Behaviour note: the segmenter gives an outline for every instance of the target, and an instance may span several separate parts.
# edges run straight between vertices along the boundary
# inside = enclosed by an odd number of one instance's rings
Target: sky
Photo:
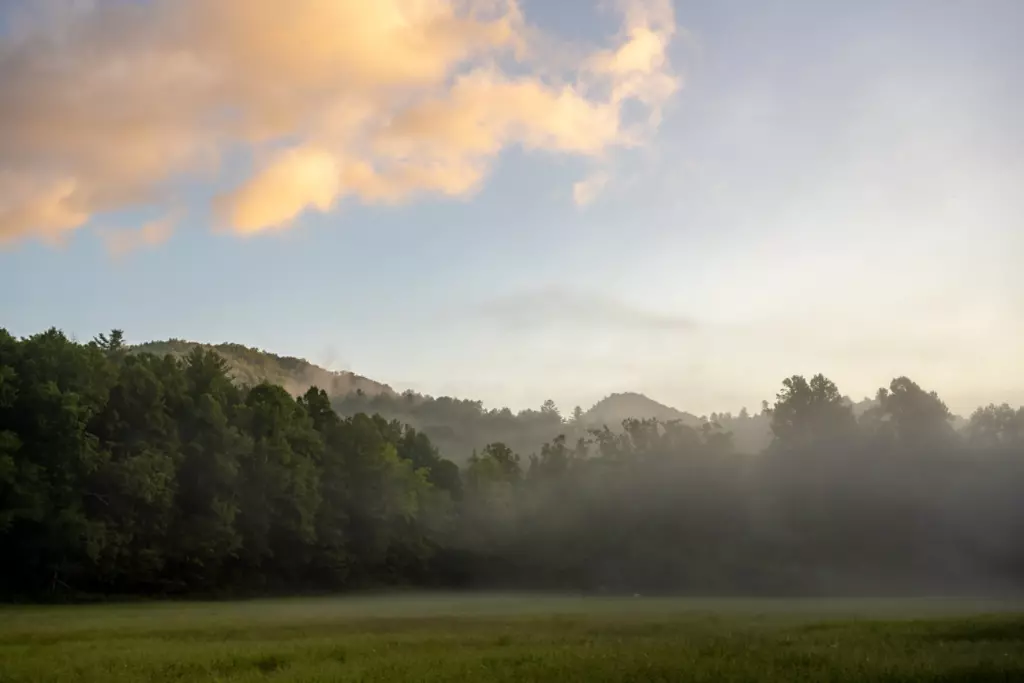
[[[170,338],[242,343],[421,392],[479,399],[488,407],[588,406],[612,392],[635,391],[696,414],[760,407],[791,374],[824,373],[856,400],[906,374],[962,414],[988,402],[1024,404],[1024,51],[1019,40],[1024,4],[1015,0],[866,0],[836,4],[807,0],[558,0],[12,0],[0,0],[0,326],[21,337],[55,326],[81,340],[120,327],[131,342]]]

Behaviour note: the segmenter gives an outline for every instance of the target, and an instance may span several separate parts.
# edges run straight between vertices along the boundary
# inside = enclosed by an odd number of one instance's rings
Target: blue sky
[[[153,156],[88,149],[24,141],[24,129],[0,119],[0,233],[9,237],[0,253],[0,324],[21,336],[55,325],[82,339],[121,326],[131,341],[176,337],[209,342],[234,341],[357,372],[400,388],[483,399],[487,406],[535,407],[550,396],[562,407],[588,406],[612,391],[634,390],[695,413],[757,407],[789,374],[824,372],[856,399],[906,373],[962,413],[988,401],[1023,404],[1024,250],[1024,49],[1018,44],[1024,4],[1010,0],[827,3],[787,1],[674,3],[670,30],[657,2],[614,3],[522,1],[521,15],[565,71],[553,77],[543,62],[499,62],[505,73],[556,83],[598,79],[592,100],[625,81],[577,67],[590,55],[626,44],[625,27],[646,22],[664,42],[666,60],[648,70],[679,79],[671,93],[621,105],[622,120],[661,114],[636,144],[621,144],[616,131],[591,148],[575,138],[588,132],[518,120],[487,159],[480,179],[470,191],[411,191],[377,202],[365,186],[254,235],[222,225],[211,208],[249,178],[269,152],[233,131],[195,132],[194,111],[171,101],[151,110],[169,135],[186,129],[199,150],[219,149],[217,164],[181,163],[170,176],[158,162],[179,149],[170,143]],[[87,46],[95,10],[56,10],[29,29],[8,21],[4,40],[29,60],[0,56],[0,89],[28,88],[20,63]],[[41,179],[45,170],[90,188],[81,223],[58,216],[60,238],[17,216],[38,216],[39,226],[54,213],[13,213],[21,178]],[[84,101],[68,113],[68,129],[117,147],[117,128],[91,132],[111,112]],[[33,82],[18,101],[52,105],[60,80]],[[608,178],[590,204],[573,202],[573,184],[590,177]],[[37,37],[60,23],[68,37],[59,49]],[[160,104],[160,97],[132,81],[126,96]],[[67,79],[80,79],[91,64],[71,59]],[[147,23],[167,18],[132,16],[142,37]],[[119,191],[139,178],[150,179],[139,191]],[[429,95],[444,103],[450,80]],[[174,227],[141,236],[142,225]],[[130,150],[152,138],[125,137]],[[274,133],[290,141],[305,128]],[[126,253],[111,254],[120,234]],[[313,105],[302,116],[325,118]],[[244,6],[216,0],[230,12]]]

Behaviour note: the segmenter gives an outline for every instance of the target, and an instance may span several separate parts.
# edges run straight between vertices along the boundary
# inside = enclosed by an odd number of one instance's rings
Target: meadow
[[[278,682],[377,681],[617,681],[874,681],[890,683],[1024,680],[1024,603],[994,600],[743,600],[525,596],[420,595],[383,597],[313,598],[232,602],[0,607],[0,683],[165,681]]]

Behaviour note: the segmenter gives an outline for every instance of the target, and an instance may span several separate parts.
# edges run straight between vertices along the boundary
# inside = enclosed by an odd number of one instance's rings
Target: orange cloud
[[[605,164],[610,150],[642,142],[657,123],[662,105],[679,87],[666,53],[676,28],[670,0],[628,0],[622,4],[623,29],[612,45],[580,56],[569,69],[553,70],[545,59],[560,48],[527,22],[515,0],[258,0],[152,0],[146,3],[95,0],[91,9],[42,13],[0,38],[0,243],[32,237],[53,240],[88,223],[97,213],[137,206],[161,206],[165,184],[181,176],[215,177],[223,150],[247,147],[260,162],[245,181],[218,200],[219,217],[233,230],[245,234],[288,227],[304,210],[330,211],[346,195],[365,202],[400,202],[428,192],[464,197],[480,186],[495,158],[508,146],[583,156]],[[650,125],[640,130],[623,125],[619,112],[627,99],[648,107]]]
[[[593,202],[608,183],[610,179],[607,173],[600,171],[584,179],[577,182],[573,185],[573,199],[577,206],[586,206]]]
[[[339,193],[340,185],[340,170],[336,160],[328,151],[307,147],[286,150],[275,157],[242,187],[221,201],[228,222],[238,233],[250,233],[272,228],[284,228],[307,207],[314,207],[322,211],[329,211]]]
[[[173,217],[168,217],[149,223],[138,229],[110,231],[102,233],[102,238],[109,254],[115,259],[120,258],[133,251],[147,247],[158,246],[168,241],[173,233],[175,220]]]
[[[80,206],[75,198],[77,180],[70,177],[33,178],[28,174],[21,174],[11,171],[0,171],[0,246],[33,234],[39,238],[52,244],[60,243],[66,233],[83,225],[89,219],[89,213]]]

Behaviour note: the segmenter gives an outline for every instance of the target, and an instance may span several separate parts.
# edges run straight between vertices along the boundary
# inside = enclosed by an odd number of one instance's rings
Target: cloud
[[[31,233],[50,244],[60,244],[65,234],[83,224],[89,217],[88,212],[74,200],[78,182],[73,177],[59,177],[41,178],[9,171],[0,171],[0,246],[17,240]]]
[[[222,205],[227,214],[227,221],[239,233],[255,232],[271,228],[284,228],[308,205],[325,212],[331,208],[339,192],[341,174],[336,160],[328,151],[312,148],[293,148],[281,152],[242,187],[223,199]]]
[[[173,233],[176,220],[172,215],[149,223],[138,229],[114,230],[102,232],[101,236],[109,254],[115,259],[120,258],[131,252],[142,248],[158,246],[168,241]]]
[[[573,200],[577,206],[586,206],[593,202],[608,183],[610,179],[609,175],[605,172],[597,172],[584,179],[573,184]]]
[[[660,122],[661,106],[680,86],[679,78],[670,70],[667,49],[677,29],[671,0],[652,0],[648,2],[621,2],[620,7],[624,15],[623,34],[617,49],[599,51],[591,59],[591,66],[594,72],[610,77],[612,102],[620,102],[633,98],[649,107],[649,124],[656,125]]]
[[[596,46],[557,69],[549,57],[569,50],[531,24],[514,0],[300,0],[283,5],[276,0],[94,0],[88,3],[42,2],[47,11],[25,11],[0,38],[0,242],[34,238],[53,241],[88,223],[96,214],[138,206],[163,207],[168,186],[184,177],[220,181],[221,156],[241,149],[256,161],[244,180],[216,200],[218,218],[229,229],[246,234],[289,227],[305,210],[330,211],[345,197],[368,203],[406,201],[426,193],[465,197],[482,185],[496,157],[508,147],[581,156],[604,168],[614,150],[643,144],[657,128],[663,106],[680,86],[666,54],[676,29],[670,0],[630,0],[619,5],[623,28],[608,46]],[[646,114],[640,121],[625,120],[626,102],[637,103]]]

